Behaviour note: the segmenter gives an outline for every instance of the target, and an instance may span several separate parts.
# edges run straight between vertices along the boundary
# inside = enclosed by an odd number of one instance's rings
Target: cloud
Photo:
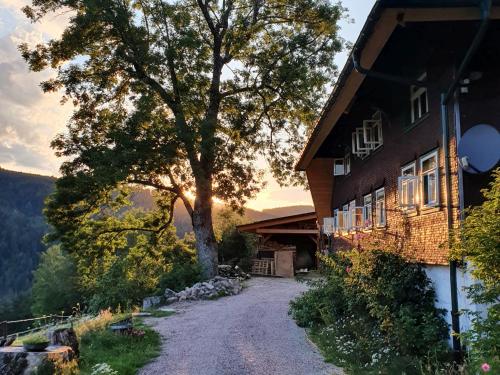
[[[65,126],[72,112],[71,105],[60,106],[60,94],[43,94],[39,86],[40,82],[54,75],[53,71],[34,73],[29,71],[17,48],[20,43],[25,42],[32,46],[59,36],[67,23],[68,14],[50,15],[40,23],[31,24],[20,10],[30,1],[12,0],[0,0],[0,166],[5,168],[43,174],[56,175],[61,161],[55,157],[49,145],[55,135],[65,130]],[[247,206],[258,209],[299,204],[311,204],[310,193],[297,188],[280,188],[268,173],[265,179],[271,183]]]
[[[25,42],[32,46],[59,36],[67,22],[66,16],[49,16],[47,20],[34,24],[30,23],[22,13],[20,9],[30,2],[15,0],[3,0],[0,9],[0,165],[3,167],[52,175],[56,174],[60,163],[54,155],[49,146],[54,136],[64,130],[72,109],[70,105],[60,106],[60,94],[44,94],[39,86],[40,82],[56,74],[52,71],[47,71],[35,73],[29,71],[18,50],[18,44]]]

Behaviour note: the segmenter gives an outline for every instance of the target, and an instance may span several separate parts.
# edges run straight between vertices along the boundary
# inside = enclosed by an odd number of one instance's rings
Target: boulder
[[[162,300],[160,296],[153,296],[151,297],[147,297],[143,299],[143,310],[144,310],[157,306],[161,304]]]
[[[171,298],[172,297],[176,296],[176,292],[168,288],[166,288],[164,293],[164,297],[167,299]]]

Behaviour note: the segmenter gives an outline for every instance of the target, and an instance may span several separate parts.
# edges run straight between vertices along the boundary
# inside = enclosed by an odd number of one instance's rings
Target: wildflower
[[[491,368],[489,364],[487,363],[483,363],[481,366],[481,368],[483,371],[484,372],[489,372]]]

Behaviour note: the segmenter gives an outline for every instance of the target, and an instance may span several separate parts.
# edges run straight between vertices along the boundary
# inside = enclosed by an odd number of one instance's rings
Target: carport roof
[[[291,227],[283,228],[275,228],[280,225],[298,223],[306,221],[316,220],[316,213],[314,212],[300,214],[282,217],[264,220],[237,226],[239,231],[263,234],[319,234],[318,228],[314,229],[290,228]]]

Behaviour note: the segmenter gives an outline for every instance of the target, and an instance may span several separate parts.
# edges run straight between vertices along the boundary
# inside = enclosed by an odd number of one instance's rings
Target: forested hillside
[[[47,227],[42,213],[45,198],[52,191],[55,179],[51,177],[16,172],[0,169],[0,299],[16,294],[29,288],[32,280],[32,271],[38,263],[39,255],[45,248],[41,241]]]
[[[43,215],[44,200],[50,193],[54,186],[55,178],[0,169],[0,300],[14,296],[29,289],[32,281],[32,272],[37,266],[40,253],[46,248],[41,241],[48,228]],[[314,209],[309,206],[294,206],[266,210],[262,212],[246,208],[244,221],[255,221],[304,212],[309,212]],[[192,228],[190,218],[182,204],[177,201],[174,219],[177,235],[182,238],[186,232],[190,232]],[[131,198],[135,207],[140,207],[148,210],[154,208],[154,200],[150,190],[140,190],[133,193]],[[225,209],[223,204],[214,204],[214,211],[215,221],[217,221],[218,213]]]

